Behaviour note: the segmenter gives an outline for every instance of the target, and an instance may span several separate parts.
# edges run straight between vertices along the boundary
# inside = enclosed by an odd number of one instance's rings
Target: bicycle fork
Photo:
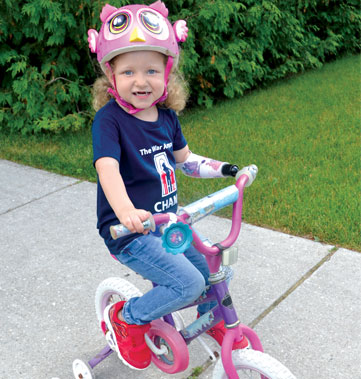
[[[232,348],[234,343],[240,341],[246,336],[253,349],[263,352],[263,348],[260,340],[256,333],[249,327],[240,323],[236,312],[233,306],[232,298],[230,296],[223,272],[219,272],[210,274],[209,282],[212,286],[212,293],[218,301],[218,305],[210,311],[202,316],[195,322],[188,327],[183,335],[186,341],[196,338],[199,334],[209,329],[223,319],[225,323],[226,333],[223,339],[221,350],[221,354],[222,364],[229,379],[237,379],[238,375],[232,360]],[[199,326],[201,326],[202,331],[199,330]]]

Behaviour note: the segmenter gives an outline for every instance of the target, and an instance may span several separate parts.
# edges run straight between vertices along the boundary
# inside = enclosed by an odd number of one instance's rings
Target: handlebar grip
[[[110,231],[111,235],[114,240],[127,235],[135,233],[133,232],[132,232],[122,224],[117,224],[119,225],[114,225],[110,226]],[[155,231],[156,227],[156,225],[153,216],[150,216],[149,219],[143,222],[144,229],[149,229],[153,232]]]
[[[249,178],[245,186],[248,187],[251,185],[256,178],[258,171],[258,169],[256,165],[252,164],[252,165],[244,167],[237,173],[236,177],[237,181],[243,174],[246,174]]]
[[[238,170],[239,172],[239,167],[236,165],[234,165],[226,163],[226,164],[223,165],[221,171],[223,176],[227,176],[236,177]]]

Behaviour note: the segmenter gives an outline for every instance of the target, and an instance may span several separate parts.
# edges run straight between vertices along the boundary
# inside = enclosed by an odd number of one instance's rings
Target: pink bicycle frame
[[[250,177],[244,174],[239,177],[236,184],[238,191],[238,199],[233,203],[232,224],[230,232],[225,240],[213,246],[208,246],[204,244],[196,232],[192,233],[194,244],[197,249],[200,253],[204,254],[207,260],[211,274],[216,274],[219,270],[221,264],[222,258],[221,250],[231,247],[237,239],[240,232],[242,221],[242,217],[243,197],[244,189]],[[235,310],[225,309],[223,317],[225,321],[226,325],[235,325],[228,328],[222,343],[221,354],[223,366],[229,378],[232,379],[238,378],[237,372],[232,361],[232,348],[234,341],[238,341],[242,340],[243,336],[247,337],[253,349],[263,351],[262,345],[258,336],[252,329],[240,323],[236,314]],[[226,283],[222,282],[213,285],[213,287],[219,287],[215,291],[218,302],[221,303],[221,298],[224,294],[228,294],[228,289]],[[167,224],[170,220],[170,214],[155,214],[153,216],[156,224]],[[177,217],[177,221],[189,224],[189,216],[186,212]]]

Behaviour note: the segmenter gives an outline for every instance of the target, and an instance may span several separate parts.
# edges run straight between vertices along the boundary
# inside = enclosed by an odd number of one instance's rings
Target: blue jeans
[[[120,262],[147,279],[158,285],[140,297],[135,297],[128,300],[124,306],[122,313],[124,320],[129,324],[146,324],[165,315],[173,312],[197,299],[205,290],[206,285],[208,285],[209,269],[205,257],[201,254],[192,246],[183,254],[174,255],[166,252],[162,245],[162,241],[160,237],[149,234],[140,237],[134,240],[123,249],[121,253],[115,256]],[[198,311],[201,315],[206,312],[217,304],[215,301],[198,305]]]

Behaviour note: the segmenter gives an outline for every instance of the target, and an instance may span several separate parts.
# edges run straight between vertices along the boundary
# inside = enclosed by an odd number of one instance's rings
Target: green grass
[[[26,136],[10,134],[10,136],[0,131],[0,157],[6,159],[54,172],[55,173],[74,177],[91,181],[96,181],[96,173],[92,163],[92,147],[91,132],[88,130],[82,133],[62,135],[50,135]]]
[[[360,92],[360,56],[350,56],[326,65],[322,68],[274,84],[265,89],[254,91],[239,99],[222,102],[210,110],[198,109],[185,112],[180,118],[184,133],[192,150],[196,153],[235,163],[241,166],[255,163],[259,168],[258,179],[245,191],[244,220],[250,223],[357,250],[361,249],[360,232]],[[0,134],[0,157],[59,173],[94,181],[95,174],[92,164],[91,135],[88,131],[76,135],[28,137]],[[232,183],[232,179],[216,180],[197,180],[178,175],[180,203],[187,203]],[[227,209],[222,215],[229,216],[231,210]]]

